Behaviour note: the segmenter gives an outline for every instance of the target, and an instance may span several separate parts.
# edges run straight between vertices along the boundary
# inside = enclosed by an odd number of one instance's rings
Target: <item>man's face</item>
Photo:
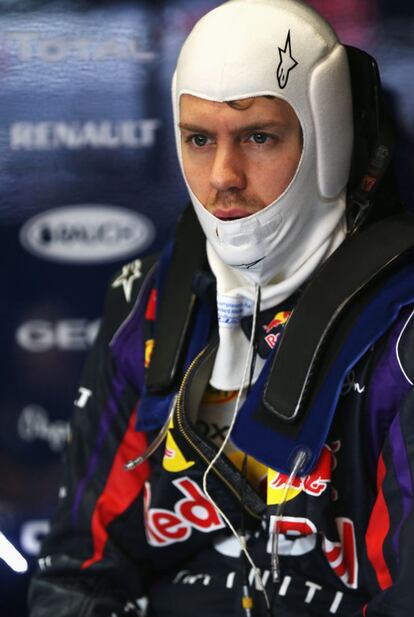
[[[281,99],[260,97],[238,102],[237,109],[226,103],[214,102],[185,94],[180,99],[180,125],[184,173],[192,191],[207,210],[220,219],[229,220],[248,216],[264,208],[280,196],[288,186],[296,171],[302,153],[302,137],[300,123],[291,106]]]

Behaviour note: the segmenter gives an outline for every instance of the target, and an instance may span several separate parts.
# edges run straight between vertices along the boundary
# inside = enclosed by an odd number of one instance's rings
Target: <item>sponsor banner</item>
[[[52,350],[66,351],[70,352],[77,351],[86,351],[92,346],[98,331],[100,320],[89,320],[81,318],[75,319],[65,319],[54,321],[46,319],[31,319],[21,324],[16,331],[15,338],[17,344],[26,351],[34,353],[39,353],[48,352]]]
[[[28,518],[26,521],[16,517],[15,521],[6,521],[0,532],[0,560],[3,566],[7,566],[11,571],[17,574],[24,574],[27,570],[29,565],[27,559],[31,559],[39,555],[41,548],[41,543],[49,529],[50,525],[47,519],[43,518]]]
[[[79,150],[87,148],[94,149],[118,149],[122,147],[136,149],[153,147],[156,142],[156,134],[162,123],[160,119],[147,119],[114,121],[109,119],[105,120],[88,120],[84,122],[63,120],[57,121],[21,121],[12,123],[9,132],[9,146],[11,150],[40,151],[46,151],[62,149],[73,150]]]
[[[156,232],[150,220],[142,214],[121,207],[95,204],[90,204],[61,207],[46,211],[28,220],[21,229],[20,238],[23,247],[35,256],[48,260],[74,264],[101,263],[122,259],[145,250],[151,243]]]
[[[24,407],[18,418],[17,425],[17,431],[20,438],[25,442],[29,442],[41,441],[47,443],[52,452],[62,452],[69,439],[70,430],[68,421],[60,420],[51,420],[46,409],[39,405],[31,404]]]
[[[97,34],[93,36],[87,34],[79,36],[58,33],[54,31],[48,31],[10,30],[2,35],[0,42],[5,52],[13,56],[20,62],[24,63],[34,61],[40,61],[46,63],[58,63],[70,61],[91,62],[101,62],[114,60],[121,61],[128,61],[138,63],[152,63],[157,59],[158,55],[155,51],[146,49],[143,33],[123,32],[121,36],[109,32],[107,37]],[[133,26],[139,30],[139,24]]]
[[[36,520],[29,520],[24,523],[23,524],[20,531],[20,545],[23,551],[27,556],[34,557],[39,555],[41,548],[41,543],[48,531],[50,526],[49,521],[45,519],[40,519]]]

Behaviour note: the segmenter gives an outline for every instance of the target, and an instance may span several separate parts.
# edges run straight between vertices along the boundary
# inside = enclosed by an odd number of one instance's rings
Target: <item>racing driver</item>
[[[400,206],[390,173],[390,139],[383,113],[375,62],[366,53],[343,46],[329,24],[301,0],[229,0],[199,20],[183,45],[172,82],[172,101],[178,157],[191,202],[180,218],[175,235],[162,254],[127,264],[111,283],[102,327],[86,365],[76,401],[59,502],[30,591],[30,617],[311,617],[411,617],[414,610],[414,486],[414,423],[411,391],[414,377],[411,347],[414,334],[413,219]]]

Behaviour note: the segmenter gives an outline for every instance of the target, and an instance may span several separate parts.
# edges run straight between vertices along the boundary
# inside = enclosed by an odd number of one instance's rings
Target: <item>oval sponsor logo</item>
[[[155,232],[152,222],[143,215],[121,207],[95,204],[91,205],[64,206],[46,211],[28,220],[20,230],[20,240],[25,249],[37,256],[48,260],[71,263],[103,263],[125,258],[141,251],[148,247],[154,238]]]

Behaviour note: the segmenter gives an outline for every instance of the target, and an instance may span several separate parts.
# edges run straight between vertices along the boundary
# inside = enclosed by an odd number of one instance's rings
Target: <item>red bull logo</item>
[[[286,500],[288,501],[295,498],[302,491],[312,496],[318,497],[326,490],[331,480],[331,472],[334,465],[334,460],[331,448],[325,444],[317,464],[313,471],[305,477],[295,477],[287,493]],[[268,475],[267,494],[267,501],[268,505],[280,504],[284,498],[288,480],[288,475],[277,472],[269,469]]]
[[[164,546],[185,541],[189,538],[194,530],[208,533],[216,531],[225,527],[217,509],[205,495],[199,486],[189,478],[185,476],[172,482],[181,494],[181,499],[176,502],[173,510],[151,507],[151,486],[149,482],[145,482],[144,493],[144,511],[145,529],[149,545],[157,547]]]
[[[264,329],[266,334],[268,334],[274,329],[279,326],[284,325],[287,321],[291,313],[291,311],[281,311],[283,312],[278,312],[275,316],[270,322],[270,323],[265,326],[263,326]]]

